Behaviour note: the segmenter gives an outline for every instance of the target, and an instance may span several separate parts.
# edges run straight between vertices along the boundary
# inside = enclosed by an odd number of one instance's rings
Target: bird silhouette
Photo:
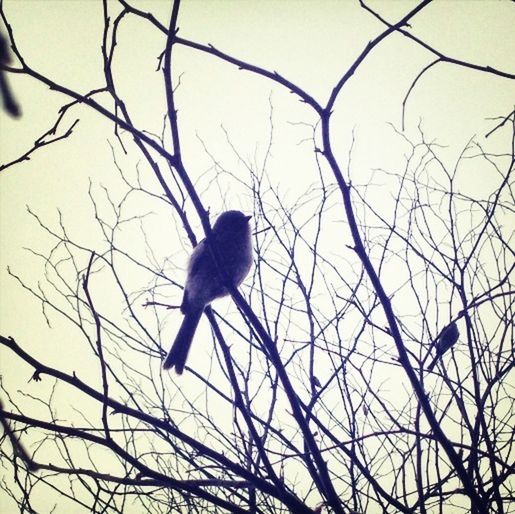
[[[208,244],[205,239],[197,245],[190,256],[181,312],[185,315],[173,344],[163,364],[164,369],[174,368],[178,374],[182,375],[195,332],[205,307],[214,300],[230,294],[224,284],[220,271],[222,271],[235,287],[239,286],[250,270],[252,263],[252,249],[251,234],[249,222],[252,217],[243,214],[239,211],[226,211],[219,216],[214,225]],[[215,262],[212,253],[212,249],[218,253],[219,263]]]
[[[435,347],[436,354],[434,358],[430,364],[429,363],[428,370],[430,371],[434,368],[436,364],[440,359],[451,347],[455,345],[458,340],[459,336],[459,331],[457,327],[456,322],[453,321],[443,329],[441,333],[436,342]]]

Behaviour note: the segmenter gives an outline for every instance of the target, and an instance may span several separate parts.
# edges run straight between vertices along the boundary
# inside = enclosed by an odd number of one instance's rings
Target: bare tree
[[[36,349],[50,341],[20,341],[16,334],[1,334],[2,355],[15,356],[26,386],[15,391],[2,376],[2,495],[21,512],[46,512],[42,498],[50,498],[48,511],[101,512],[325,512],[346,513],[513,512],[513,403],[509,380],[513,365],[513,230],[506,221],[513,213],[514,111],[488,121],[486,137],[473,138],[457,151],[452,165],[421,124],[414,134],[391,125],[403,162],[365,172],[354,161],[354,144],[343,159],[335,153],[334,116],[350,78],[391,38],[400,37],[429,54],[428,64],[416,72],[399,108],[404,113],[420,79],[443,63],[507,81],[515,79],[512,73],[445,54],[417,36],[411,25],[431,1],[422,1],[392,24],[362,1],[363,13],[380,21],[384,27],[340,74],[324,104],[281,74],[179,35],[180,3],[173,1],[168,25],[130,1],[103,2],[102,59],[104,86],[78,92],[32,66],[17,43],[16,28],[1,9],[14,64],[1,66],[6,73],[27,76],[63,95],[65,101],[51,127],[29,148],[0,168],[13,175],[23,162],[73,140],[80,105],[111,124],[112,175],[109,187],[91,181],[88,192],[92,215],[90,232],[71,231],[61,214],[55,223],[28,209],[29,214],[51,242],[49,250],[30,249],[42,272],[35,283],[13,265],[8,274],[37,301],[47,324],[77,350],[71,363],[54,364],[40,357]],[[302,194],[290,195],[268,169],[276,145],[275,102],[270,99],[268,141],[259,158],[244,155],[230,130],[224,132],[225,163],[209,142],[201,140],[209,165],[203,177],[195,181],[184,157],[178,102],[181,70],[175,59],[178,49],[205,56],[291,92],[314,117],[305,126],[316,181]],[[176,314],[184,277],[184,254],[211,230],[209,210],[203,200],[208,186],[220,192],[222,211],[236,202],[230,191],[243,191],[245,205],[254,218],[255,268],[239,291],[227,283],[233,300],[205,309],[211,335],[198,334],[183,378],[163,371],[161,365],[179,318]],[[142,24],[163,38],[158,69],[167,99],[162,134],[149,133],[134,117],[116,77],[120,30],[133,23]],[[470,170],[492,177],[479,192],[466,187]],[[163,244],[164,234],[175,237],[175,246]],[[138,155],[138,165],[128,164],[127,155]]]

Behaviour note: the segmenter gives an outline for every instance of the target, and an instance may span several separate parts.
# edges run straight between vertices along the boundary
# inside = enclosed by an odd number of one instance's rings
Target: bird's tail
[[[164,369],[169,369],[175,367],[176,373],[181,374],[183,372],[191,344],[198,324],[202,315],[203,309],[199,309],[186,313],[174,342],[169,352],[164,361],[163,366]]]

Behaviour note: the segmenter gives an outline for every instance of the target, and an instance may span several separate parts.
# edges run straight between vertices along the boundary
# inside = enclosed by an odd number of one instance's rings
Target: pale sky
[[[118,164],[132,174],[140,165],[146,184],[157,191],[156,183],[134,147],[124,156],[108,121],[86,107],[75,107],[65,116],[64,129],[80,118],[71,137],[37,151],[30,160],[0,172],[0,326],[2,335],[11,336],[42,360],[71,372],[80,365],[89,370],[85,376],[96,377],[94,360],[75,338],[76,334],[50,313],[53,328],[48,327],[39,305],[7,272],[7,267],[35,287],[41,279],[42,262],[26,248],[45,254],[51,249],[52,242],[27,212],[26,205],[51,227],[58,227],[58,209],[71,235],[86,245],[102,245],[103,237],[91,221],[93,211],[87,190],[90,186],[99,199],[104,185],[116,197],[120,183],[110,144],[114,146]],[[315,113],[281,86],[191,49],[180,47],[174,53],[176,94],[184,163],[193,180],[197,182],[202,200],[214,215],[230,207],[250,211],[254,207],[248,191],[228,179],[212,182],[214,158],[222,168],[243,177],[246,169],[231,150],[225,134],[243,159],[262,168],[270,134],[270,113],[273,108],[274,142],[265,170],[287,198],[296,198],[319,180],[310,140]],[[235,57],[281,74],[324,104],[334,86],[365,45],[385,28],[354,1],[186,1],[179,14],[180,37],[213,46]],[[407,150],[389,124],[401,129],[402,102],[416,75],[435,57],[401,35],[393,35],[373,52],[343,89],[335,105],[332,128],[333,148],[345,171],[353,137],[352,178],[358,185],[368,182],[375,168],[398,169]],[[103,18],[101,1],[54,1],[4,0],[3,5],[19,48],[30,66],[69,88],[84,93],[104,85],[101,55]],[[515,103],[515,81],[447,64],[439,64],[422,77],[409,98],[406,113],[406,135],[416,137],[419,123],[428,139],[443,144],[442,157],[451,168],[469,140],[475,137],[481,142],[494,124],[486,118],[509,115]],[[435,1],[413,20],[412,31],[447,56],[515,73],[515,9],[509,1]],[[121,30],[115,67],[119,88],[138,128],[160,135],[166,103],[161,72],[155,72],[166,39],[158,30],[134,19]],[[55,122],[59,108],[70,100],[46,88],[30,77],[7,75],[23,111],[22,119],[12,119],[0,112],[0,165],[19,156]],[[184,234],[164,207],[150,202],[133,207],[140,213],[153,211],[149,243],[173,279],[181,281],[189,247]],[[36,387],[26,383],[32,371],[3,349],[0,353],[3,386],[12,389]],[[472,195],[495,188],[498,177],[471,168],[463,178],[462,191]],[[369,4],[390,21],[396,21],[417,3],[412,1],[376,1]],[[169,1],[133,1],[141,10],[149,10],[167,27],[170,13]],[[178,313],[163,313],[163,339],[171,338],[177,325]],[[132,247],[136,256],[145,253],[142,241],[121,233],[120,242]],[[495,135],[492,148],[506,149],[506,135]],[[117,309],[108,296],[97,299],[107,309]],[[335,224],[335,237],[347,243],[348,236]],[[180,290],[171,288],[170,302],[180,302]],[[219,309],[233,312],[230,300],[223,300]],[[390,192],[371,190],[381,202]],[[198,223],[191,204],[186,204],[193,220]],[[104,106],[112,107],[103,97],[97,97]],[[134,276],[134,288],[144,287]],[[109,209],[103,205],[102,212],[109,218]],[[202,237],[200,225],[196,224],[197,236]]]

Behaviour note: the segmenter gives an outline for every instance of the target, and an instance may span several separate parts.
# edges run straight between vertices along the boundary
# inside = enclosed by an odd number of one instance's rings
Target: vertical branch
[[[108,421],[107,410],[108,406],[109,390],[106,367],[106,363],[104,357],[102,345],[101,330],[101,323],[100,318],[93,304],[92,298],[89,289],[89,281],[93,262],[96,254],[92,251],[88,264],[86,272],[83,278],[83,289],[85,293],[89,307],[94,319],[96,331],[96,343],[101,371],[103,396],[102,409],[102,421],[105,433],[106,439],[110,441],[111,437]]]
[[[210,233],[211,228],[209,222],[209,217],[183,164],[181,150],[177,113],[175,102],[173,84],[172,53],[178,29],[177,25],[179,12],[180,0],[174,0],[169,25],[164,53],[163,66],[163,72],[167,105],[167,109],[171,132],[174,156],[174,160],[173,165],[185,187],[188,194],[201,220],[206,236]]]
[[[400,363],[405,371],[422,407],[425,415],[436,437],[446,452],[456,471],[468,495],[473,503],[478,506],[479,513],[487,514],[487,510],[482,497],[478,494],[470,477],[466,470],[462,460],[445,434],[437,421],[422,384],[418,379],[409,359],[398,325],[397,318],[393,310],[391,302],[373,265],[364,246],[354,213],[349,186],[345,180],[333,153],[330,140],[330,111],[326,111],[322,117],[322,126],[323,154],[326,158],[339,186],[342,196],[345,211],[352,237],[355,245],[354,249],[361,261],[379,298],[388,322],[390,333],[396,345]]]

